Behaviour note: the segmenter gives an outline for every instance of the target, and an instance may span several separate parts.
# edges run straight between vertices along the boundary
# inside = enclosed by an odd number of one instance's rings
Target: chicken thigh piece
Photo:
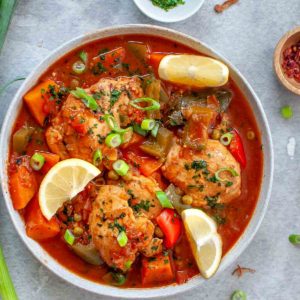
[[[156,191],[160,191],[158,184],[152,179],[141,175],[139,176],[133,176],[130,181],[125,182],[125,188],[127,192],[131,197],[130,201],[130,205],[133,209],[135,213],[143,213],[147,218],[152,219],[156,218],[160,213],[162,209],[161,205],[155,194]]]
[[[105,114],[112,114],[115,118],[117,125],[125,127],[131,123],[143,118],[143,112],[128,104],[133,99],[138,98],[143,96],[143,91],[141,85],[141,80],[137,77],[120,77],[115,79],[107,78],[100,79],[100,81],[84,91],[89,95],[93,95],[99,107],[97,112],[94,112],[84,104],[82,100],[77,98],[70,94],[64,103],[59,113],[51,120],[51,124],[47,129],[45,134],[48,146],[52,152],[58,154],[61,159],[74,158],[79,158],[91,162],[95,150],[101,149],[105,146],[104,139],[111,131],[105,120],[101,117]]]
[[[199,207],[214,207],[219,203],[227,203],[240,195],[241,191],[241,184],[240,167],[238,163],[227,149],[218,141],[208,139],[206,148],[201,151],[197,151],[185,148],[177,144],[173,145],[167,157],[167,159],[162,169],[164,176],[172,183],[177,186],[193,198],[192,206]],[[219,175],[222,180],[217,180],[216,174],[220,169]],[[227,170],[233,170],[232,172]]]
[[[143,215],[134,216],[132,209],[128,205],[129,196],[125,189],[119,186],[105,185],[100,188],[97,199],[94,201],[92,211],[90,215],[89,224],[93,242],[98,250],[103,260],[110,266],[127,272],[128,264],[133,263],[139,253],[142,252],[149,253],[149,245],[155,244],[159,246],[161,243],[153,239],[154,229],[153,223]],[[118,237],[122,231],[125,233],[128,240],[122,247],[118,241]]]

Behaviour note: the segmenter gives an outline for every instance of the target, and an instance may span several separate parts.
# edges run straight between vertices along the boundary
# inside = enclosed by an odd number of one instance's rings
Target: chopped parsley
[[[190,185],[186,186],[190,189],[194,189],[192,188],[198,189],[200,190],[198,191],[202,192],[204,189],[204,185],[202,184],[198,184],[200,185]]]
[[[99,75],[103,73],[107,70],[101,62],[98,62],[97,64],[92,67],[92,73],[95,75]]]
[[[206,169],[207,167],[207,162],[203,160],[196,160],[192,162],[191,167],[193,169],[196,171],[198,171],[202,169]]]
[[[223,205],[218,203],[218,199],[220,195],[220,193],[219,193],[214,196],[205,196],[204,200],[206,201],[208,206],[211,208],[219,208],[223,207]]]
[[[218,225],[222,225],[226,223],[226,218],[223,217],[219,215],[214,215],[214,218],[216,222]]]
[[[101,91],[99,92],[97,92],[92,95],[92,97],[96,100],[100,100],[103,95],[103,92]]]
[[[141,202],[132,206],[132,207],[135,212],[139,212],[142,209],[148,212],[151,206],[151,202],[148,200],[144,201],[146,200],[141,200]]]
[[[114,107],[113,106],[118,100],[121,94],[121,91],[117,90],[113,89],[115,90],[112,90],[110,100],[110,107]]]
[[[135,195],[134,195],[132,190],[130,188],[129,190],[128,188],[127,193],[131,198],[132,199],[136,198],[135,197]]]
[[[158,7],[166,11],[170,10],[171,9],[176,7],[176,6],[185,4],[185,1],[183,0],[151,0],[151,1],[153,5]]]
[[[120,225],[117,220],[114,220],[114,223],[111,223],[107,226],[111,229],[117,228],[119,232],[119,233],[123,231],[125,232],[126,231],[124,226]]]
[[[233,185],[233,182],[229,181],[227,181],[225,185],[225,187],[229,187]]]

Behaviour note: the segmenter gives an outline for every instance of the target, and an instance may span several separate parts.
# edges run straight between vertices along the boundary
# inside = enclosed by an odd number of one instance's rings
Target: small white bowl
[[[181,21],[187,19],[198,11],[203,4],[204,0],[185,0],[185,4],[176,6],[176,7],[171,9],[167,11],[157,6],[153,5],[151,0],[133,0],[139,9],[147,16],[155,20],[168,23]]]

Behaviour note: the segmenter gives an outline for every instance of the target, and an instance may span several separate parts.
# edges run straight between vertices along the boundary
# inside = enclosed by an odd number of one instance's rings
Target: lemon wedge
[[[63,160],[51,168],[44,178],[40,186],[39,193],[39,202],[41,210],[46,219],[50,220],[61,206],[66,201],[71,199],[84,189],[87,184],[94,178],[100,174],[100,170],[90,163],[80,159],[71,158],[71,159]]]
[[[181,213],[182,218],[195,260],[202,276],[206,278],[210,278],[217,270],[221,260],[222,254],[222,241],[220,236],[217,232],[217,227],[215,221],[205,213],[198,209],[186,209]]]
[[[197,55],[167,55],[160,61],[158,72],[161,79],[175,83],[180,84],[188,85],[198,87],[218,87],[223,85],[227,83],[229,75],[229,70],[227,66],[219,61],[208,57]]]

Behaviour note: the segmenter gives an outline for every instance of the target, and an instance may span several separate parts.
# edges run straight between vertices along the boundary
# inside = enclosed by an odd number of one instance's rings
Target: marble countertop
[[[300,121],[300,98],[290,93],[277,82],[272,67],[272,58],[275,45],[285,32],[299,24],[300,0],[254,0],[242,1],[218,16],[212,8],[221,0],[206,1],[197,14],[182,22],[165,25],[193,36],[208,44],[222,54],[234,64],[248,80],[261,100],[271,127],[275,154],[275,178],[269,208],[260,229],[251,244],[235,263],[216,278],[212,279],[198,288],[173,298],[174,300],[183,299],[229,299],[233,290],[242,289],[246,291],[250,299],[300,299],[300,249],[291,245],[288,241],[288,234],[300,232],[300,174],[299,169],[300,157],[297,145],[294,159],[290,158],[287,153],[287,145],[289,137],[295,137],[296,143],[300,143],[299,125]],[[27,75],[33,67],[59,45],[76,36],[97,28],[126,23],[142,23],[163,25],[148,18],[139,11],[131,0],[61,0],[48,1],[44,0],[20,0],[11,24],[3,50],[0,56],[0,85],[14,78]],[[107,299],[89,293],[66,283],[46,269],[34,258],[20,240],[9,218],[1,195],[0,202],[0,237],[15,286],[20,299],[42,300],[55,299]],[[14,83],[0,98],[1,109],[0,114],[1,123],[10,102],[20,83]],[[237,264],[257,270],[254,274],[247,273],[239,279],[231,274]],[[294,108],[294,117],[288,121],[282,119],[279,113],[280,107],[287,104]]]

